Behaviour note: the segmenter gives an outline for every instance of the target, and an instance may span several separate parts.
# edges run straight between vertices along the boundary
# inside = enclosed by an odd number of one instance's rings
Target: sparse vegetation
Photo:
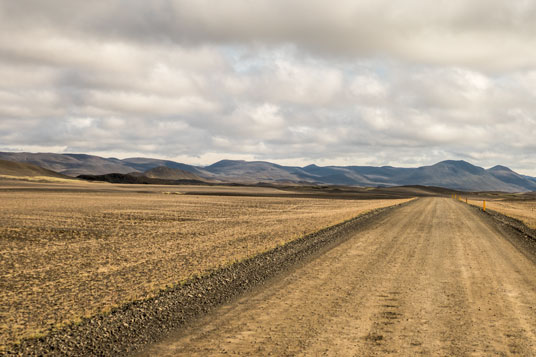
[[[39,336],[47,331],[98,313],[105,313],[129,301],[150,297],[160,290],[183,282],[189,278],[252,256],[304,235],[351,218],[368,210],[399,203],[404,200],[369,200],[365,201],[270,197],[230,197],[163,194],[157,191],[133,192],[137,189],[134,185],[131,190],[121,187],[111,192],[44,191],[14,192],[8,190],[0,192],[0,319],[1,323],[0,346],[5,346],[28,336]]]
[[[62,178],[47,176],[18,176],[4,175],[0,175],[0,179],[14,180],[18,180],[34,182],[47,182],[68,183],[75,182],[78,180],[74,179]]]
[[[496,211],[510,217],[520,220],[532,229],[536,229],[536,200],[486,200],[486,208]],[[477,206],[482,207],[482,200],[469,200],[469,203]]]

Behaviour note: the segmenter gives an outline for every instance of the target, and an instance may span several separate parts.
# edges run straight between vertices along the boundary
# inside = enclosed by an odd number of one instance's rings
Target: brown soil
[[[232,354],[237,355],[331,355],[336,356],[405,355],[536,355],[536,278],[535,251],[512,228],[498,224],[492,217],[458,201],[444,198],[423,198],[380,217],[359,233],[312,261],[266,286],[216,310],[189,328],[147,349],[141,355],[179,356]]]
[[[351,218],[372,209],[397,203],[402,200],[321,200],[279,197],[229,197],[162,194],[157,186],[148,186],[149,193],[141,193],[112,185],[65,185],[18,183],[0,190],[0,350],[24,338],[42,336],[65,326],[120,307],[130,302],[150,298],[162,290],[266,251],[303,236]],[[81,192],[77,189],[100,188],[109,186],[109,192]],[[58,187],[64,191],[54,191],[51,187]]]

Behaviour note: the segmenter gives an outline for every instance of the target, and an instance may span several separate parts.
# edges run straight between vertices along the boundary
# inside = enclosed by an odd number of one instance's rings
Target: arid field
[[[486,209],[490,209],[519,220],[526,224],[529,228],[536,229],[536,200],[486,200]],[[482,200],[470,200],[467,202],[476,206],[482,207]]]
[[[405,200],[352,200],[270,197],[235,197],[231,196],[168,194],[180,191],[173,187],[155,188],[137,186],[112,188],[112,185],[80,185],[83,189],[56,189],[36,183],[15,183],[0,187],[0,346],[6,346],[28,336],[38,336],[50,329],[107,311],[128,301],[146,298],[167,287],[270,249],[299,237],[356,216],[368,210],[400,203]],[[94,191],[85,187],[98,187]]]

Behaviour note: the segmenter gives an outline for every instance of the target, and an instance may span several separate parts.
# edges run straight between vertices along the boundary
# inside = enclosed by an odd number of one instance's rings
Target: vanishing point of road
[[[411,356],[418,355],[513,355],[536,356],[536,266],[532,258],[515,247],[505,236],[503,231],[490,220],[469,206],[448,198],[423,198],[383,215],[364,230],[334,248],[283,276],[230,304],[223,306],[178,334],[150,347],[143,354],[165,356],[249,355],[358,356],[383,355]]]

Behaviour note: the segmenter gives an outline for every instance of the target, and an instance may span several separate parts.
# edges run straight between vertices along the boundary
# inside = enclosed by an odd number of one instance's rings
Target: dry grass
[[[486,208],[490,209],[519,220],[525,223],[528,227],[536,229],[536,201],[532,200],[506,201],[500,200],[486,200]],[[482,200],[469,200],[469,203],[477,206],[482,207]]]
[[[17,180],[35,182],[40,182],[63,183],[68,183],[80,181],[73,178],[74,179],[68,179],[56,177],[46,176],[20,176],[4,175],[0,175],[0,179],[11,180]]]
[[[159,193],[111,192],[18,192],[2,191],[0,198],[0,346],[15,342],[21,338],[44,333],[49,329],[109,310],[126,302],[149,297],[159,290],[192,277],[270,249],[301,236],[348,219],[368,210],[402,202],[399,200],[370,200],[366,201],[253,197],[233,197],[170,195]]]

